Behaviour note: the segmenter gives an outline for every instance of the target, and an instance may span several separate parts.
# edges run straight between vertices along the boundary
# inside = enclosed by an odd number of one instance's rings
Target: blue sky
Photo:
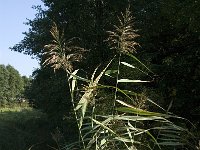
[[[30,56],[24,54],[12,51],[9,48],[20,42],[23,38],[25,36],[21,33],[28,30],[29,26],[23,24],[28,20],[25,19],[31,19],[35,18],[36,10],[32,9],[33,4],[34,5],[43,5],[43,3],[39,0],[0,0],[0,64],[5,64],[5,65],[9,64],[19,71],[20,74],[23,75],[29,76],[31,75],[33,70],[39,67],[37,60],[33,59],[32,60]]]

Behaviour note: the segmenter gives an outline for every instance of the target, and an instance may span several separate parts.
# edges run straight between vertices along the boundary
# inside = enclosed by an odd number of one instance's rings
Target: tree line
[[[19,103],[21,97],[25,99],[25,94],[28,89],[28,87],[30,84],[31,79],[25,76],[21,76],[19,73],[13,66],[9,65],[0,65],[0,104],[2,107],[11,106],[17,103]]]

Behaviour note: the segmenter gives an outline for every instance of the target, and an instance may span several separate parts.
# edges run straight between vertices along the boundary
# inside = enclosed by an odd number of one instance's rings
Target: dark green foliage
[[[29,95],[27,94],[29,94],[31,89],[30,90],[31,86],[32,79],[30,76],[29,78],[25,76],[23,76],[21,77],[24,84],[23,85],[23,93],[22,94],[25,99],[28,99]]]
[[[1,84],[0,89],[0,99],[3,104],[5,104],[7,102],[7,98],[9,85],[8,81],[9,77],[9,73],[4,65],[1,65],[0,68],[0,72],[1,70],[0,75],[0,86]]]
[[[37,110],[25,109],[20,110],[22,111],[18,111],[13,108],[14,109],[9,109],[6,111],[2,109],[1,108],[0,117],[0,149],[5,150],[26,150],[32,147],[32,150],[48,150],[52,149],[46,145],[52,146],[55,146],[55,142],[51,139],[49,123],[47,119],[47,116],[41,112]]]
[[[154,87],[160,91],[160,95],[164,97],[163,105],[168,107],[171,101],[173,101],[171,111],[172,111],[191,120],[198,120],[200,112],[199,111],[199,100],[200,96],[198,92],[200,88],[199,78],[200,56],[198,43],[200,42],[199,36],[200,36],[199,22],[195,19],[199,16],[200,7],[199,9],[199,1],[153,1],[150,3],[145,1],[141,2],[140,11],[136,14],[137,24],[140,29],[141,41],[140,43],[142,47],[141,51],[139,54],[142,59],[143,60],[151,64],[150,66],[156,75]]]
[[[56,75],[51,68],[44,68],[40,70],[38,70],[34,73],[33,74],[34,79],[31,84],[31,86],[27,94],[29,101],[34,105],[32,106],[38,109],[42,109],[48,116],[48,119],[51,120],[50,125],[51,130],[57,128],[66,136],[65,140],[69,141],[73,141],[74,138],[77,138],[77,126],[73,116],[72,107],[72,105],[70,99],[70,95],[67,84],[67,78],[66,73],[60,70],[56,71]]]
[[[5,69],[7,69],[9,73],[8,77],[9,77],[8,81],[9,87],[8,92],[9,90],[9,94],[10,93],[8,98],[13,98],[17,96],[20,96],[21,92],[22,94],[23,86],[23,81],[20,75],[19,76],[19,72],[11,66],[9,65],[5,67],[7,68]]]
[[[35,78],[32,83],[31,90],[29,97],[34,103],[36,107],[41,108],[46,112],[49,114],[53,115],[55,112],[57,116],[61,115],[65,112],[68,112],[68,114],[71,110],[71,105],[69,101],[66,99],[69,99],[69,94],[67,88],[66,75],[61,71],[56,74],[55,74],[52,72],[54,71],[49,68],[45,69],[39,70],[37,70],[35,75],[34,73],[34,78]],[[62,117],[60,117],[58,118],[62,119]],[[57,108],[56,109],[56,110],[53,109]]]

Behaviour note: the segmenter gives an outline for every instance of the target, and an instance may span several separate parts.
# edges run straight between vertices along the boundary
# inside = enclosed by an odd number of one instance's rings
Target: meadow
[[[16,107],[12,108],[0,108],[0,150],[46,150],[51,149],[52,143],[54,143],[51,139],[51,133],[49,128],[49,124],[46,115],[40,111],[29,107],[23,108],[19,107]]]

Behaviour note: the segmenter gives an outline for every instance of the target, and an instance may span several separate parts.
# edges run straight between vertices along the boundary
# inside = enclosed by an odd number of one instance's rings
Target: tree
[[[9,77],[8,81],[9,89],[8,88],[9,92],[9,98],[13,99],[12,98],[20,97],[22,93],[24,84],[22,79],[18,71],[15,69],[10,65],[9,65],[5,67],[7,68],[5,69],[7,69],[9,73],[8,77]]]
[[[6,68],[5,65],[0,65],[0,100],[2,104],[3,102],[3,104],[7,103],[8,93],[9,83],[8,85],[9,73]]]
[[[140,43],[142,48],[139,54],[143,61],[149,63],[152,69],[158,76],[156,77],[154,86],[157,91],[164,100],[162,101],[163,105],[168,107],[171,102],[173,103],[171,109],[174,112],[189,119],[194,120],[198,118],[199,114],[199,102],[198,100],[200,96],[198,92],[195,92],[200,89],[199,78],[199,69],[200,65],[199,61],[200,57],[198,42],[199,44],[199,36],[200,34],[199,23],[196,19],[199,15],[200,8],[198,1],[181,1],[177,0],[163,1],[156,1],[152,0],[147,2],[144,1],[138,2],[139,6],[136,15],[137,20],[136,24],[140,29],[139,33],[141,36]]]
[[[23,93],[24,89],[24,83],[22,79],[22,78],[19,73],[15,68],[10,65],[4,66],[6,65],[0,65],[0,76],[1,80],[0,85],[1,89],[0,96],[0,101],[2,101],[4,103],[10,103],[15,102],[16,99],[21,97]]]

